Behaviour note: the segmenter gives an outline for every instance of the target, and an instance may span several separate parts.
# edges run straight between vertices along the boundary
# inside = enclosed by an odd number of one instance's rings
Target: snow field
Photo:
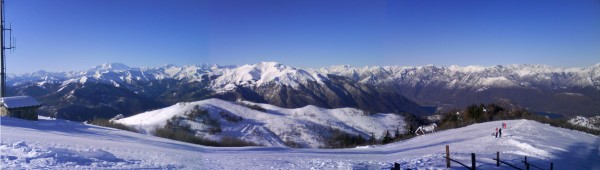
[[[128,161],[118,158],[114,155],[101,149],[74,150],[70,149],[49,147],[37,148],[32,148],[22,141],[18,141],[11,144],[0,143],[0,153],[3,153],[0,158],[3,165],[10,165],[12,166],[2,168],[31,168],[36,169],[51,166],[78,167],[82,166],[101,167],[125,167],[129,165],[137,164],[140,161],[132,160],[128,160]]]
[[[173,159],[183,160],[187,159],[184,155],[194,155],[198,153],[191,153],[185,149],[176,152],[169,148],[175,147],[184,148],[189,144],[174,142],[160,138],[114,129],[61,120],[51,120],[41,117],[39,121],[29,121],[5,117],[1,117],[0,163],[1,169],[38,169],[42,168],[57,169],[75,169],[104,168],[119,169],[144,168],[182,168],[181,164],[173,164]],[[174,145],[169,147],[165,145]]]
[[[193,145],[136,133],[60,120],[49,120],[31,121],[2,117],[0,129],[0,165],[2,169],[132,169],[136,168],[175,169],[389,169],[396,161],[405,169],[445,169],[445,161],[442,157],[445,153],[445,145],[450,145],[451,157],[467,164],[470,162],[470,153],[476,153],[478,169],[511,169],[507,166],[495,167],[494,159],[496,151],[500,151],[501,159],[522,168],[521,160],[528,155],[530,163],[546,168],[553,161],[555,169],[600,169],[600,137],[577,131],[553,127],[533,121],[522,120],[499,121],[476,124],[461,128],[436,132],[388,145],[363,147],[350,149],[298,149],[275,147],[259,147],[221,148]],[[503,138],[495,138],[490,135],[496,127],[500,127],[503,121],[509,125],[503,132]],[[459,165],[452,163],[452,169],[464,169]]]

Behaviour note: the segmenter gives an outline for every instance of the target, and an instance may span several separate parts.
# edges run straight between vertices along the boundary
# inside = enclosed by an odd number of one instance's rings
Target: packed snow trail
[[[495,163],[491,158],[495,157],[495,152],[500,150],[502,159],[521,167],[523,157],[528,155],[530,163],[546,168],[552,161],[556,169],[600,169],[600,137],[576,131],[553,127],[533,121],[523,120],[503,121],[508,124],[508,129],[503,130],[503,138],[495,138],[489,134],[497,127],[501,127],[501,121],[476,124],[462,128],[442,131],[420,136],[401,142],[380,146],[345,149],[298,149],[274,147],[256,147],[222,148],[198,146],[136,133],[60,120],[41,120],[37,122],[1,117],[0,164],[3,169],[37,169],[41,168],[58,169],[88,168],[113,169],[148,168],[171,169],[381,169],[388,169],[397,161],[403,168],[420,169],[444,169],[445,163],[443,158],[445,145],[450,145],[451,157],[465,163],[470,162],[470,152],[477,154],[477,165],[479,169],[511,169],[507,166],[495,167]],[[464,169],[459,165],[452,163],[453,169]]]

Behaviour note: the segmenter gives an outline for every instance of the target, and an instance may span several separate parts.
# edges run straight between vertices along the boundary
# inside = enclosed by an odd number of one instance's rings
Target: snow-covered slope
[[[41,120],[35,122],[11,118],[2,117],[0,129],[0,165],[2,169],[71,169],[75,168],[114,169],[152,168],[167,169],[280,169],[389,169],[395,161],[400,163],[403,168],[422,169],[428,168],[443,169],[445,165],[444,154],[446,145],[450,145],[451,157],[467,164],[470,160],[470,153],[476,153],[478,169],[512,169],[506,165],[496,168],[493,159],[496,151],[500,151],[502,159],[524,169],[520,162],[524,156],[528,156],[528,161],[537,166],[547,168],[550,162],[554,162],[554,169],[600,169],[600,137],[576,131],[552,127],[548,125],[526,120],[518,120],[504,121],[509,125],[501,139],[493,138],[490,134],[495,127],[500,127],[501,121],[477,124],[458,129],[436,132],[401,142],[381,146],[350,149],[301,149],[262,147],[218,148],[187,144],[146,135],[61,120]],[[458,164],[452,163],[453,169],[463,169]]]
[[[118,130],[62,120],[52,120],[41,117],[39,121],[29,121],[7,117],[1,117],[0,137],[0,169],[52,169],[113,168],[123,168],[127,169],[138,168],[183,168],[182,162],[193,162],[203,157],[198,151],[202,148],[188,144],[131,132]],[[184,166],[188,168],[198,167],[199,165],[191,164]]]
[[[257,105],[267,110],[265,112],[251,109],[238,103],[215,99],[206,100],[188,103],[181,103],[165,108],[138,114],[130,117],[118,120],[115,122],[138,128],[147,133],[165,125],[167,121],[175,116],[184,117],[196,107],[208,111],[209,118],[218,121],[222,132],[214,134],[207,133],[207,124],[200,120],[191,121],[187,119],[185,123],[191,125],[191,129],[197,131],[197,135],[214,140],[219,140],[224,136],[237,138],[266,146],[286,147],[286,142],[292,142],[302,147],[310,147],[315,148],[324,147],[323,142],[334,128],[353,135],[360,135],[365,139],[372,133],[379,139],[385,130],[393,131],[398,128],[403,133],[405,124],[402,117],[396,114],[381,114],[365,115],[362,111],[351,108],[327,109],[311,106],[293,109],[282,108],[266,104],[259,104],[248,102],[240,102],[246,105]],[[230,121],[225,117],[235,117],[241,121]]]
[[[569,120],[568,122],[574,125],[576,125],[589,128],[590,129],[600,130],[600,116],[589,117],[589,118],[581,116],[576,116],[576,117]]]

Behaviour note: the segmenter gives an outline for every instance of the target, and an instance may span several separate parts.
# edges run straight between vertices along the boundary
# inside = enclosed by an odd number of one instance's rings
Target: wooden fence
[[[449,145],[446,145],[446,156],[442,156],[447,159],[446,160],[446,167],[450,169],[451,163],[451,161],[459,164],[466,168],[471,170],[475,170],[476,168],[476,158],[474,153],[471,153],[471,166],[468,166],[458,161],[451,158],[450,157]],[[501,164],[505,164],[515,169],[522,170],[524,170],[523,169],[509,163],[501,160],[499,152],[496,153],[496,158],[491,158],[496,161],[496,165],[498,168]],[[532,164],[528,162],[527,157],[526,155],[524,161],[522,161],[525,165],[525,170],[530,170],[531,167],[538,168],[536,169],[542,170],[546,170],[538,166]],[[550,165],[549,170],[553,170],[553,164],[551,161]]]
[[[442,156],[445,158],[446,158],[446,167],[449,168],[450,168],[451,164],[451,160],[453,162],[455,162],[470,170],[475,170],[476,168],[476,158],[474,153],[471,153],[471,165],[470,167],[458,161],[451,158],[450,157],[449,145],[446,145],[446,156]]]

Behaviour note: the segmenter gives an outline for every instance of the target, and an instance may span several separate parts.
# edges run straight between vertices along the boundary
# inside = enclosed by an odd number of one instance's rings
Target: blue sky
[[[17,51],[8,54],[8,73],[22,73],[40,70],[57,71],[83,70],[106,62],[119,62],[132,66],[158,66],[168,64],[250,64],[262,61],[275,61],[295,67],[319,67],[344,64],[355,66],[376,65],[480,65],[487,66],[501,64],[543,64],[572,67],[588,66],[600,62],[600,0],[532,0],[528,1],[516,0],[392,0],[386,1],[368,0],[302,0],[298,1],[276,0],[217,0],[211,1],[187,0],[6,0],[6,20],[12,24],[17,42]]]

